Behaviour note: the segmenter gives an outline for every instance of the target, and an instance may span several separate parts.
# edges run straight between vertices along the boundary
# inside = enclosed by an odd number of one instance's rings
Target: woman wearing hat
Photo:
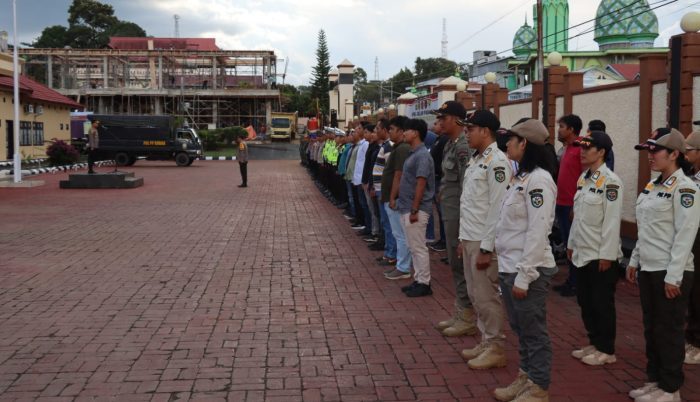
[[[581,148],[581,164],[588,167],[578,180],[574,201],[574,216],[568,240],[567,255],[578,271],[577,297],[589,341],[588,345],[572,352],[572,356],[581,360],[585,364],[597,366],[616,362],[615,351],[616,321],[615,298],[615,290],[618,277],[617,263],[622,257],[620,242],[620,232],[623,186],[621,180],[607,166],[605,161],[612,150],[612,142],[609,136],[601,131],[593,131],[588,136],[576,140],[573,145]]]
[[[512,179],[504,199],[496,228],[495,247],[498,259],[500,285],[510,325],[519,338],[520,368],[518,377],[510,385],[494,390],[494,396],[501,401],[548,401],[548,390],[550,383],[552,350],[546,324],[546,298],[551,280],[557,269],[548,239],[554,218],[556,195],[556,186],[551,173],[552,166],[547,163],[545,144],[550,136],[546,128],[539,120],[529,119],[513,127],[508,134],[507,150],[508,158],[518,163],[518,172]]]
[[[686,343],[685,364],[700,364],[700,274],[694,274],[694,281],[693,288],[691,292],[688,310],[688,322],[686,330]],[[686,139],[686,157],[688,161],[692,166],[692,180],[700,187],[700,130],[690,134]],[[693,252],[695,259],[695,267],[697,267],[700,256],[700,237],[696,236]]]
[[[686,148],[683,135],[676,129],[657,129],[653,138],[634,148],[647,150],[651,170],[660,173],[658,177],[649,182],[637,199],[636,208],[638,239],[627,269],[627,280],[634,284],[639,270],[638,281],[640,291],[646,347],[648,381],[644,386],[628,393],[637,402],[681,402],[679,391],[683,383],[684,333],[685,315],[693,279],[693,256],[691,251],[700,219],[700,207],[696,201],[698,187],[684,172],[683,168],[689,166],[685,158]]]

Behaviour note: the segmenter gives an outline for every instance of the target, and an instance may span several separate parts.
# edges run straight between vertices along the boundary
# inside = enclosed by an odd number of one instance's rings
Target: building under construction
[[[112,37],[107,49],[18,49],[25,62],[26,72],[37,80],[86,106],[87,110],[102,114],[164,114],[182,117],[197,128],[214,128],[251,124],[257,127],[270,121],[270,113],[278,108],[280,94],[275,84],[277,75],[276,67],[277,59],[273,51],[243,50],[222,50],[217,47],[213,38],[132,38]]]

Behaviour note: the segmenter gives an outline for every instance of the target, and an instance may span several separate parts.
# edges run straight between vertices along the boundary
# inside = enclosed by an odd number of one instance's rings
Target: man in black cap
[[[444,149],[442,164],[443,175],[441,181],[439,198],[442,209],[442,223],[445,228],[445,237],[449,264],[451,268],[456,291],[455,312],[452,318],[439,322],[436,327],[446,336],[454,336],[473,335],[477,329],[475,324],[474,311],[467,290],[462,263],[457,257],[460,211],[460,198],[462,190],[462,182],[470,157],[470,151],[463,128],[460,124],[466,117],[466,110],[461,103],[454,101],[447,101],[438,109],[433,112],[440,121],[444,135],[448,136],[448,141]]]

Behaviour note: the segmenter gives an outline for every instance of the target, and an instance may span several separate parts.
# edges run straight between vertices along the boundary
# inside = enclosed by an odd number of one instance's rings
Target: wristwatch
[[[420,211],[417,209],[412,209],[410,212],[410,214],[416,214]]]
[[[490,254],[493,252],[488,250],[482,249],[479,250],[481,254]]]

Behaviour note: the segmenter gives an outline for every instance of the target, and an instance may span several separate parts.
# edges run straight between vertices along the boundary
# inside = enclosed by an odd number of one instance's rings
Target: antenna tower
[[[374,70],[374,80],[377,81],[379,80],[379,64],[378,57],[375,57]]]
[[[179,15],[176,14],[173,16],[174,20],[174,32],[175,38],[179,38],[180,36],[179,25],[179,21],[181,17]]]
[[[441,46],[441,57],[445,59],[447,59],[448,55],[447,49],[448,41],[447,33],[446,18],[443,18],[443,28]]]

